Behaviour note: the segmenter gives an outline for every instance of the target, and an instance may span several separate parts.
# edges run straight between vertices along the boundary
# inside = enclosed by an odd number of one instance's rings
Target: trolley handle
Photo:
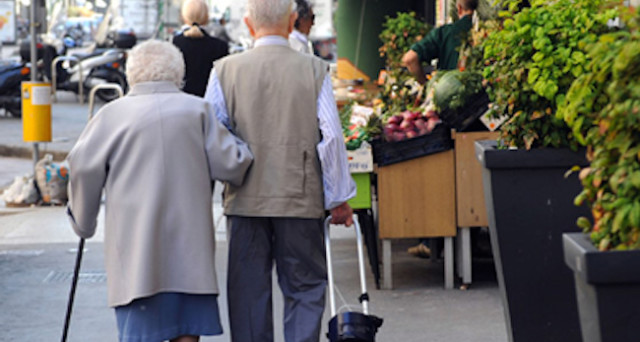
[[[369,299],[366,285],[365,268],[362,237],[361,229],[357,219],[357,215],[353,214],[353,224],[356,235],[358,256],[361,293],[359,300],[362,304],[364,314],[368,316],[368,303]],[[333,269],[331,251],[331,244],[329,231],[331,216],[326,218],[324,223],[326,256],[328,279],[331,314],[332,317],[336,315],[336,308],[334,288],[334,284]]]

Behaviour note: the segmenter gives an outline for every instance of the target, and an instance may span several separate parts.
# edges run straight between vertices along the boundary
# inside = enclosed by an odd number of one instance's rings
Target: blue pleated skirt
[[[220,323],[217,299],[217,295],[203,295],[179,293],[160,293],[152,296],[135,300],[129,304],[115,308],[116,317],[119,333],[119,342],[158,342],[168,340],[185,335],[193,335],[197,336],[222,334],[222,328]]]

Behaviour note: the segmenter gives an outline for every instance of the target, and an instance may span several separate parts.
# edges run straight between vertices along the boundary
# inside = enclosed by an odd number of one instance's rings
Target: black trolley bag
[[[381,318],[368,314],[368,305],[369,299],[366,286],[365,269],[362,236],[359,223],[356,216],[354,214],[354,229],[356,234],[360,280],[362,294],[360,295],[359,299],[362,304],[362,313],[351,311],[336,314],[336,305],[334,291],[334,286],[330,236],[329,231],[331,216],[326,219],[324,224],[325,234],[325,241],[328,281],[329,294],[331,313],[327,336],[330,342],[374,342],[377,331],[384,321]]]

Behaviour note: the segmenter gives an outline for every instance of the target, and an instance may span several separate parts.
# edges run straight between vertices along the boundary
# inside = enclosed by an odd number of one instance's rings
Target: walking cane
[[[69,297],[65,321],[62,338],[61,342],[67,342],[67,337],[68,331],[72,310],[75,294],[75,292],[79,276],[79,272],[81,264],[84,247],[85,239],[81,238],[79,243],[76,261]]]

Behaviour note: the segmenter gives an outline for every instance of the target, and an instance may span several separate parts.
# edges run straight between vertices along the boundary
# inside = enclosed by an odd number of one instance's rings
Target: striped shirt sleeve
[[[322,137],[317,149],[322,169],[325,205],[325,209],[331,210],[356,195],[356,187],[348,168],[348,162],[342,129],[334,97],[330,75],[325,76],[320,94],[318,98],[317,110],[320,130]]]
[[[233,132],[230,122],[229,116],[227,110],[226,103],[222,89],[214,67],[211,72],[207,88],[204,95],[204,99],[212,105],[214,109],[215,114],[218,119],[229,131]]]

